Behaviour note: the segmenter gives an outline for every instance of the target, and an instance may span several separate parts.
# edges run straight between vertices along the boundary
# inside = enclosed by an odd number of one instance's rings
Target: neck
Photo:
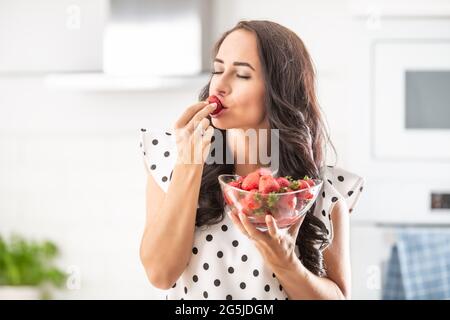
[[[260,152],[265,153],[266,157],[270,157],[271,146],[270,139],[270,130],[268,125],[257,128],[252,128],[252,130],[247,131],[247,129],[231,129],[227,130],[227,144],[233,155],[235,166],[235,174],[242,176],[246,175],[262,167],[268,167],[271,163],[267,163],[267,159],[263,162],[261,158]]]

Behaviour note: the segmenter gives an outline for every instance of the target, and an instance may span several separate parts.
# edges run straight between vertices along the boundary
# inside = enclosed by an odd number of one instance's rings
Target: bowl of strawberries
[[[305,176],[303,179],[295,179],[289,176],[281,177],[275,177],[269,169],[265,168],[261,168],[245,176],[229,174],[223,174],[218,177],[219,182],[225,203],[225,210],[238,213],[242,213],[246,215],[251,223],[260,231],[267,231],[267,226],[265,220],[265,216],[269,214],[273,216],[279,228],[288,228],[300,219],[309,210],[316,200],[322,186],[322,180],[316,179],[311,179]]]

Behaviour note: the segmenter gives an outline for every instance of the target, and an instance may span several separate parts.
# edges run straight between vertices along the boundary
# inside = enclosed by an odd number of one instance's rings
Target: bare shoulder
[[[331,219],[333,231],[333,237],[330,244],[324,251],[324,258],[328,259],[332,258],[333,260],[343,253],[349,251],[349,216],[348,207],[344,200],[338,200],[334,205],[332,209],[331,215]]]
[[[332,223],[337,222],[341,220],[348,221],[349,219],[349,209],[347,204],[344,199],[339,199],[334,205],[331,211],[331,220],[334,222]]]

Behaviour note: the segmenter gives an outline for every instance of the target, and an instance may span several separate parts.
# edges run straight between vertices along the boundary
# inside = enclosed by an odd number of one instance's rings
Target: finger
[[[198,124],[201,121],[205,118],[212,112],[214,111],[217,106],[217,103],[213,103],[206,106],[195,114],[185,127],[192,132]]]
[[[234,224],[235,224],[242,233],[248,237],[249,236],[242,224],[240,220],[236,215],[236,214],[231,211],[227,213]]]
[[[210,151],[211,145],[211,139],[214,134],[214,128],[211,126],[209,126],[205,133],[203,137],[202,145],[203,149],[203,156],[205,160],[207,159]]]
[[[275,239],[278,239],[279,235],[279,229],[275,220],[272,215],[266,215],[265,218],[266,224],[268,228],[268,231],[271,237]]]
[[[194,143],[199,152],[203,150],[202,146],[203,146],[204,137],[206,133],[206,131],[210,125],[210,123],[209,119],[205,118],[196,126],[194,131],[193,133],[194,139]]]
[[[179,129],[184,127],[197,112],[209,104],[207,101],[201,101],[187,108],[178,119],[175,123],[174,128],[175,129]]]
[[[196,132],[198,130],[199,134],[200,132],[202,137],[204,135],[206,130],[210,125],[210,120],[208,118],[204,118],[199,122],[197,123],[195,128]]]
[[[210,146],[212,136],[214,132],[214,128],[210,124],[210,120],[205,118],[196,128],[193,134],[193,141],[192,150],[194,157],[194,163],[198,164],[202,164],[207,158],[209,150],[208,143]]]
[[[214,127],[210,126],[208,126],[204,134],[203,139],[203,146],[206,147],[211,144],[211,141],[214,134]]]
[[[255,240],[261,240],[263,236],[262,232],[258,231],[255,226],[251,223],[245,214],[241,213],[239,213],[239,217],[241,222],[247,233],[250,237],[251,238]]]

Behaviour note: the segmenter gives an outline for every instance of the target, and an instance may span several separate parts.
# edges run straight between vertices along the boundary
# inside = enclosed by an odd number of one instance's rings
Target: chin
[[[214,127],[218,129],[224,130],[232,128],[234,126],[230,126],[229,122],[228,121],[224,121],[224,119],[219,119],[211,118],[211,122]]]

